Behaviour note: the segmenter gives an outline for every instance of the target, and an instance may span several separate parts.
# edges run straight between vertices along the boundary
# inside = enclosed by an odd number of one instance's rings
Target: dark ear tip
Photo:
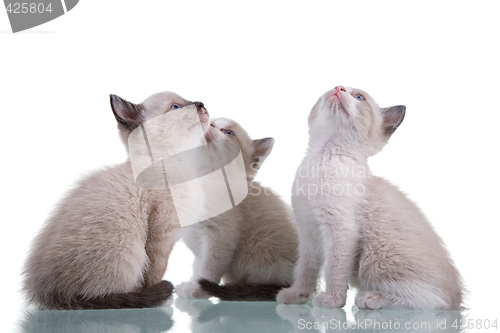
[[[113,94],[110,94],[109,97],[110,97],[110,101],[118,101],[122,99],[118,96]]]
[[[404,112],[406,111],[406,106],[404,105],[397,105],[390,107],[386,108],[387,111],[391,111]]]
[[[120,99],[117,95],[111,94],[109,95],[110,101],[110,105],[111,103],[112,108],[114,108],[114,104],[120,100]]]
[[[271,137],[266,137],[255,141],[260,145],[264,145],[269,147],[273,147],[275,142],[275,139]]]
[[[271,137],[267,137],[262,140],[272,142],[274,143],[275,141],[275,139]]]
[[[255,144],[256,144],[260,145],[265,143],[266,144],[274,144],[275,140],[274,138],[270,137],[264,137],[266,138],[257,139],[252,142]]]

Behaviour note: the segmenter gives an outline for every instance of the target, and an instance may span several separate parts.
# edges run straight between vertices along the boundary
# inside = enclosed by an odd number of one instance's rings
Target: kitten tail
[[[201,288],[211,296],[217,297],[221,300],[226,301],[275,301],[277,293],[283,288],[288,286],[277,285],[237,283],[230,283],[223,286],[205,279],[200,279],[198,282]]]
[[[173,285],[167,281],[161,281],[161,282],[153,286],[143,288],[137,291],[128,293],[112,294],[100,297],[92,298],[86,298],[78,296],[65,299],[60,297],[53,297],[42,305],[47,308],[54,309],[112,309],[135,308],[147,308],[160,306],[166,302],[173,292]]]

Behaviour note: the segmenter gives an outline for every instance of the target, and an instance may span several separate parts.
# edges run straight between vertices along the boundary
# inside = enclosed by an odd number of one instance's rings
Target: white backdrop
[[[188,99],[204,102],[212,116],[230,117],[240,122],[254,138],[273,136],[276,140],[275,148],[258,176],[264,184],[274,188],[288,201],[294,174],[307,146],[307,113],[321,94],[339,84],[364,89],[383,106],[402,104],[407,106],[406,118],[384,151],[370,160],[374,173],[385,177],[397,184],[422,208],[446,243],[470,290],[469,303],[476,317],[487,317],[499,309],[497,302],[499,234],[498,189],[500,185],[498,152],[500,111],[498,99],[500,89],[499,6],[496,1],[463,2],[459,1],[335,1],[285,2],[277,1],[225,2],[82,0],[71,12],[53,21],[23,33],[11,34],[6,12],[0,7],[0,102],[2,126],[0,133],[1,163],[2,273],[1,278],[2,312],[14,320],[22,307],[19,274],[30,242],[56,203],[80,175],[98,167],[123,161],[126,155],[117,134],[115,121],[108,103],[110,92],[138,103],[156,91],[173,90]],[[176,248],[166,278],[177,283],[189,277],[190,269],[183,258],[190,255],[182,248]]]

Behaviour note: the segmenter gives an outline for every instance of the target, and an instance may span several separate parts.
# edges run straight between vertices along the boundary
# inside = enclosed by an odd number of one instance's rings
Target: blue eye
[[[365,101],[365,100],[364,96],[360,95],[361,94],[356,94],[354,97],[359,100],[361,101]]]
[[[224,129],[221,129],[221,131],[225,134],[229,135],[234,136],[234,133],[232,131]]]
[[[182,107],[180,105],[176,104],[172,104],[170,108],[172,110],[176,109],[180,109]]]

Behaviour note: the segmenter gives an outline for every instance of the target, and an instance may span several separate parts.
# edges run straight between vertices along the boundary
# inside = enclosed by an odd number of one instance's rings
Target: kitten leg
[[[350,225],[344,222],[335,223],[333,224],[321,224],[325,257],[324,264],[324,273],[326,286],[325,291],[316,295],[312,301],[313,305],[322,307],[335,308],[339,308],[344,306],[346,301],[348,286],[348,282],[353,270],[358,237],[354,223]]]
[[[151,213],[151,219],[149,225],[148,234],[145,247],[146,247],[146,252],[149,259],[149,265],[146,272],[145,271],[144,282],[145,286],[152,286],[157,284],[162,281],[164,275],[167,267],[168,259],[177,238],[178,227],[169,221],[166,221],[165,217],[161,218],[159,212]]]
[[[299,238],[299,258],[294,271],[294,281],[293,285],[280,291],[277,296],[277,302],[285,304],[304,304],[308,302],[316,287],[322,263],[322,259],[321,236],[319,231],[313,223],[305,225],[301,223],[297,223]]]
[[[189,281],[183,282],[175,286],[176,293],[184,298],[188,298],[201,299],[210,297],[199,287],[198,281],[202,273],[205,259],[196,255],[195,256],[193,266],[193,272],[192,276]]]
[[[227,271],[233,258],[236,247],[235,237],[221,232],[219,228],[207,225],[204,229],[204,233],[202,236],[202,246],[201,257],[194,268],[193,280],[179,284],[176,288],[177,295],[187,298],[206,298],[210,296],[198,285],[198,280],[202,278],[214,282],[219,283],[222,277]]]
[[[202,243],[203,227],[199,224],[195,224],[188,226],[184,227],[180,230],[183,235],[182,239],[185,244],[192,252],[194,256],[192,275],[190,279],[191,281],[195,281],[198,279],[198,275],[201,270],[202,258]]]
[[[207,296],[198,286],[197,281],[202,270],[204,257],[203,259],[203,234],[205,233],[204,228],[201,224],[195,224],[183,228],[182,232],[184,233],[183,240],[186,245],[194,254],[193,271],[192,275],[189,281],[183,282],[175,286],[176,293],[184,298],[206,298]]]

